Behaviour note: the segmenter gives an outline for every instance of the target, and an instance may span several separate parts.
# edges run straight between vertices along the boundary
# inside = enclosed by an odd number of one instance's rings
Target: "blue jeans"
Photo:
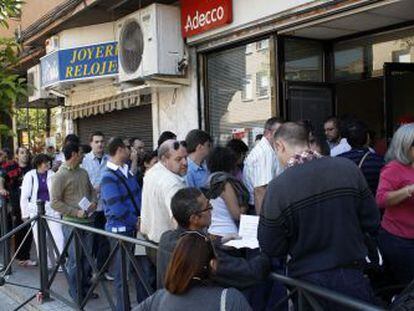
[[[396,236],[390,233],[383,229],[381,229],[378,236],[379,246],[384,256],[385,261],[389,265],[391,270],[393,274],[393,278],[400,284],[409,284],[414,278],[414,239],[407,239]]]
[[[334,291],[369,303],[373,303],[375,299],[368,279],[363,274],[362,270],[351,268],[337,268],[330,270],[312,273],[299,277],[300,280],[314,284]],[[336,303],[326,300],[314,296],[316,299],[322,306],[324,310],[348,310],[344,307],[342,307]]]
[[[78,294],[77,281],[77,270],[80,269],[81,277],[80,283],[81,287],[80,291],[82,300],[86,295],[90,287],[91,267],[88,262],[87,258],[80,244],[79,249],[81,250],[80,261],[82,263],[81,267],[77,267],[76,263],[75,250],[75,244],[73,238],[68,250],[68,257],[66,263],[66,267],[69,277],[69,293],[73,300],[77,301]],[[82,241],[87,249],[91,250],[93,243],[93,234],[88,232],[83,231],[79,231]],[[65,243],[68,241],[69,237],[72,232],[73,228],[67,225],[63,225],[63,232]]]
[[[147,256],[135,256],[135,258],[138,264],[138,267],[141,269],[142,275],[146,282],[152,289],[155,288],[156,278],[156,272],[155,267],[152,263]],[[136,279],[136,294],[137,302],[139,303],[146,299],[149,295],[141,281],[140,281],[138,277]]]
[[[242,291],[244,295],[251,306],[253,311],[261,311],[274,310],[274,306],[280,301],[287,296],[287,290],[285,286],[281,283],[268,278],[268,279]],[[285,274],[285,266],[282,260],[276,258],[272,258],[271,265],[271,271],[275,272],[279,274]],[[253,258],[259,254],[259,249],[247,249],[246,256],[247,259]],[[277,311],[288,310],[288,302],[278,307]]]
[[[93,254],[96,259],[97,270],[101,270],[107,259],[110,253],[110,244],[108,238],[99,234],[94,234],[93,247]],[[98,229],[105,230],[106,219],[104,213],[105,212],[96,212],[95,217],[94,226]],[[108,270],[108,266],[106,270]]]

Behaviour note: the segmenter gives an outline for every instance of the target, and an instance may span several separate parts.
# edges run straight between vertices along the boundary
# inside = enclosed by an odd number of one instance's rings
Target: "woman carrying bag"
[[[60,219],[62,215],[51,208],[50,201],[50,195],[53,172],[50,168],[50,158],[45,154],[37,154],[33,160],[33,169],[26,173],[23,179],[20,201],[22,220],[26,220],[36,216],[38,212],[37,203],[38,200],[45,202],[45,214],[50,217]],[[47,223],[60,254],[63,252],[64,240],[61,224],[53,221],[47,221]],[[56,259],[54,249],[49,244],[48,249],[48,267],[51,268],[53,263]],[[38,229],[36,222],[33,226],[33,235],[38,255],[39,252]]]

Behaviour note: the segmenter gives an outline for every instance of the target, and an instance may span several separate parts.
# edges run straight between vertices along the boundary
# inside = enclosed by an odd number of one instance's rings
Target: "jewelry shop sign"
[[[58,50],[41,58],[41,73],[42,87],[46,87],[63,82],[79,80],[92,79],[102,77],[106,77],[118,74],[118,49],[117,42],[108,42],[87,46],[77,47],[69,49]]]

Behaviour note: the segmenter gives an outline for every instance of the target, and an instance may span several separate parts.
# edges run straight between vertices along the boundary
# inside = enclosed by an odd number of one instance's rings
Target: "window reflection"
[[[405,30],[356,39],[351,41],[337,43],[334,47],[335,72],[334,76],[336,80],[350,80],[362,78],[379,77],[383,75],[383,67],[385,62],[400,62],[409,63],[414,60],[414,29]]]
[[[271,64],[269,39],[255,42],[239,47],[211,54],[207,56],[208,104],[208,110],[210,130],[216,143],[222,144],[233,137],[237,136],[251,146],[255,136],[261,132],[265,121],[272,115],[271,92],[271,79],[270,72]]]
[[[322,73],[323,67],[323,47],[319,42],[297,39],[285,39],[285,79],[292,81],[306,81],[321,82],[323,77]]]

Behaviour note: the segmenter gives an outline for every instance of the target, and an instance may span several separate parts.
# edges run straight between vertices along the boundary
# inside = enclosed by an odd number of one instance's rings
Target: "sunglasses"
[[[180,147],[181,146],[187,148],[187,145],[185,141],[175,141],[173,144],[173,148],[174,150],[178,150]]]

